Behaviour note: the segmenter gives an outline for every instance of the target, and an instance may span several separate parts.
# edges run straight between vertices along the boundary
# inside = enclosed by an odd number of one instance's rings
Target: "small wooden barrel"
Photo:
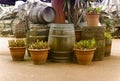
[[[78,31],[76,28],[75,32],[76,42],[79,42],[81,39],[82,30],[79,29]]]
[[[26,37],[27,27],[27,26],[25,21],[20,21],[17,25],[16,23],[15,30],[15,37],[18,38],[25,38]]]
[[[40,40],[47,41],[48,41],[49,27],[49,26],[41,24],[30,24],[29,28],[30,26],[30,29],[28,33],[27,37],[29,44],[33,42],[36,42],[37,40],[42,41]]]
[[[110,56],[111,52],[112,40],[113,39],[106,39],[105,37],[105,54],[104,55],[105,57]]]
[[[55,11],[52,7],[45,5],[39,5],[41,6],[37,6],[32,9],[31,10],[29,14],[29,20],[34,23],[37,24],[52,23],[50,22],[54,21],[55,17]]]

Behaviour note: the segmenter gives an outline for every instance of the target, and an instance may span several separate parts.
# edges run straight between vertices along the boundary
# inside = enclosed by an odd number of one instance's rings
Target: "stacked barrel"
[[[49,23],[53,22],[55,18],[55,11],[52,7],[45,5],[41,4],[41,5],[36,6],[31,9],[29,13],[28,17],[31,22],[29,23],[29,27],[28,36],[29,42],[32,41],[30,42],[37,40],[39,40],[48,41],[49,27]]]

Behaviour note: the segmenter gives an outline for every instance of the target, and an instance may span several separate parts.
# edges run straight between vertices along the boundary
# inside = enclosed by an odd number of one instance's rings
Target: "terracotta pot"
[[[87,14],[86,16],[87,24],[88,26],[97,27],[99,22],[99,14]]]
[[[46,62],[48,55],[48,50],[50,49],[29,49],[30,54],[33,61],[33,64],[37,65],[46,63]]]
[[[26,47],[13,47],[15,48],[10,47],[10,49],[9,47],[10,51],[13,61],[20,61],[24,60],[25,53]]]
[[[64,0],[52,0],[52,7],[55,9],[56,13],[55,21],[53,22],[58,23],[65,23],[65,12],[63,10],[64,4]]]
[[[92,61],[95,49],[85,50],[87,51],[82,51],[79,49],[74,49],[74,53],[77,61],[79,65],[80,64],[84,64],[82,65],[90,64]]]

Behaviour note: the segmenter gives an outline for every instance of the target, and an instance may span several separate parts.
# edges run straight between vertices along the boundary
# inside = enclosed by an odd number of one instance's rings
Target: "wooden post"
[[[64,4],[64,0],[52,0],[52,7],[55,9],[56,13],[55,21],[53,22],[58,23],[65,23],[65,14],[63,10]]]

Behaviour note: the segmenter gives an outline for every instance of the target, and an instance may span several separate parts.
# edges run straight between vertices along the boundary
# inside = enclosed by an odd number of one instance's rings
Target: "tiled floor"
[[[97,61],[93,62],[89,65],[80,65],[76,63],[59,63],[47,62],[46,64],[42,65],[33,65],[33,64],[30,58],[29,58],[27,54],[25,58],[26,60],[21,62],[17,62],[13,61],[12,62],[8,47],[7,39],[8,40],[11,38],[0,38],[0,81],[120,81],[120,39],[113,39],[112,42],[112,47],[111,56],[109,57],[105,57],[103,61]]]

